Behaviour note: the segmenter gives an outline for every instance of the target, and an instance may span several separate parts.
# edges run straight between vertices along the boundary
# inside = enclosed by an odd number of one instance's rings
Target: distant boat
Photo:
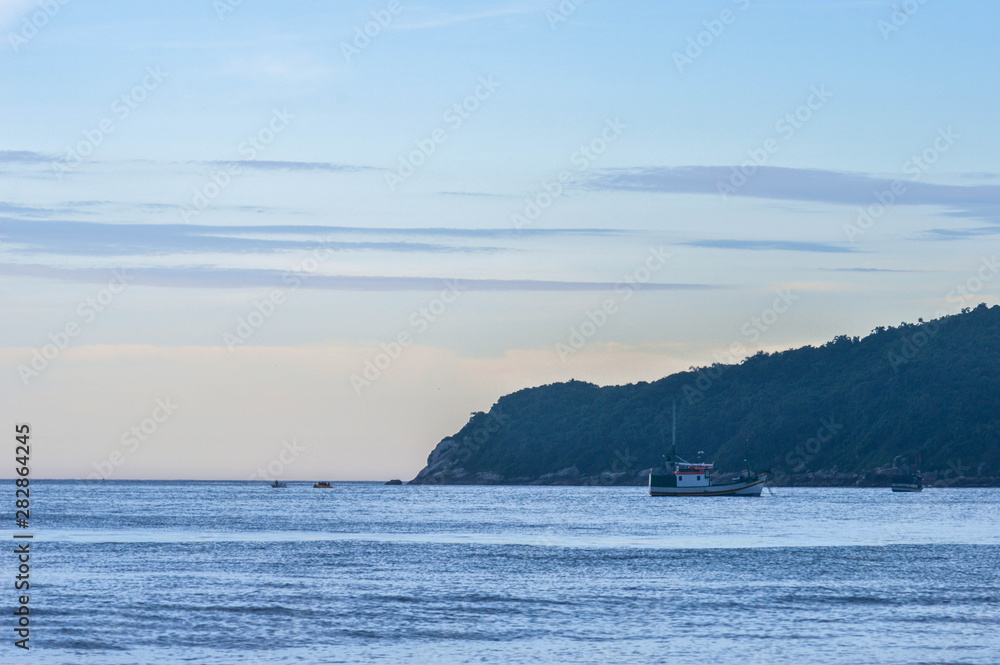
[[[733,478],[729,481],[716,482],[712,477],[715,464],[698,462],[694,463],[685,461],[676,455],[676,404],[674,404],[673,441],[671,454],[665,457],[664,473],[649,473],[649,492],[651,496],[724,496],[728,495],[749,496],[760,496],[769,472],[755,473],[751,470],[748,457],[744,460],[746,464],[746,474]]]
[[[276,480],[270,485],[270,487],[275,488],[287,488],[287,484],[283,482]]]
[[[325,481],[321,481],[316,483],[312,486],[315,488],[333,488],[333,485],[329,482]]]
[[[920,492],[924,487],[922,476],[919,471],[913,474],[894,475],[891,479],[891,490],[894,492]]]
[[[893,461],[893,467],[901,472],[896,475],[892,476],[890,484],[892,492],[920,492],[924,487],[922,474],[919,470],[921,456],[918,454],[915,465],[911,467],[908,458],[901,456],[897,456]],[[911,473],[911,468],[915,469]]]

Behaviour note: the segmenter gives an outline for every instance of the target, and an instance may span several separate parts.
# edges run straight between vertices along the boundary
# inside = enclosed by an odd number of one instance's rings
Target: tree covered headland
[[[887,483],[894,460],[898,468],[919,466],[934,484],[1000,484],[1000,308],[982,306],[933,321],[877,329],[864,338],[840,336],[819,347],[810,346],[776,353],[760,352],[736,365],[715,364],[675,374],[651,383],[603,387],[576,381],[521,390],[501,398],[488,413],[476,412],[459,432],[438,444],[414,483],[504,483],[621,484],[644,483],[647,469],[660,466],[670,444],[672,402],[677,401],[678,455],[693,461],[700,451],[721,470],[742,469],[746,445],[755,469],[771,468],[779,484],[863,485]]]

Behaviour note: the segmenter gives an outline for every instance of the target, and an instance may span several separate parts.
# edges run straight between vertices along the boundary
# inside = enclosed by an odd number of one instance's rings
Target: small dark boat
[[[270,487],[275,488],[287,488],[287,484],[283,482],[276,480],[270,485]]]
[[[896,475],[891,478],[891,490],[894,492],[920,492],[924,488],[922,475],[918,471],[914,474]]]
[[[313,487],[316,488],[333,488],[333,485],[329,482],[325,481],[322,481],[315,483]]]
[[[920,492],[924,487],[922,474],[919,469],[920,463],[920,457],[918,454],[915,466],[911,466],[907,457],[897,456],[893,461],[893,466],[897,473],[891,477],[891,490],[894,492]]]

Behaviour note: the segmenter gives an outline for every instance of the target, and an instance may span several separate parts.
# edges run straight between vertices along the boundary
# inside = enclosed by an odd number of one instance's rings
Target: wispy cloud
[[[21,205],[3,201],[0,201],[0,215],[7,215],[34,218],[32,217],[44,217],[53,213],[48,209]]]
[[[957,177],[965,179],[984,180],[995,180],[1000,179],[1000,173],[984,172],[978,171],[980,172],[966,172],[957,174]]]
[[[852,253],[858,251],[850,246],[816,242],[777,240],[711,239],[713,240],[698,240],[680,243],[689,246],[708,248],[756,251],[786,251],[828,253]]]
[[[515,198],[516,195],[512,194],[492,193],[486,192],[464,191],[441,191],[437,193],[446,196],[456,196],[479,197],[511,198]]]
[[[824,268],[823,271],[830,272],[844,272],[867,273],[917,273],[938,272],[936,271],[917,269],[894,269],[865,267],[856,267],[852,268]]]
[[[617,283],[605,282],[501,279],[467,279],[460,277],[358,276],[334,276],[313,274],[301,282],[301,288],[347,291],[439,291],[449,282],[457,282],[462,290],[475,291],[611,291]],[[130,284],[163,287],[232,288],[252,288],[281,286],[288,272],[264,269],[216,269],[197,267],[181,268],[128,268]],[[37,277],[87,283],[107,283],[109,276],[109,269],[72,269],[33,264],[0,263],[0,275]],[[719,285],[696,283],[644,283],[642,289],[657,291],[725,289],[729,287]]]
[[[928,239],[937,240],[960,240],[984,236],[995,235],[1000,234],[1000,226],[996,227],[980,227],[957,229],[951,229],[935,228],[927,230],[924,237]]]
[[[351,231],[332,227],[236,226],[203,226],[179,224],[111,224],[84,222],[32,221],[0,219],[0,238],[4,244],[17,245],[21,253],[39,253],[78,256],[155,256],[190,253],[267,253],[315,248],[322,237],[322,246],[332,251],[373,250],[396,252],[491,252],[499,248],[482,246],[416,242],[404,238],[396,240],[336,240],[332,236],[346,233],[364,234],[366,230],[356,229]],[[403,231],[397,230],[395,235],[406,235]],[[295,235],[308,237],[294,239]],[[282,237],[261,237],[269,235]]]
[[[117,224],[71,221],[40,221],[36,218],[54,215],[77,206],[82,209],[103,203],[82,201],[51,209],[27,207],[0,201],[0,213],[10,217],[0,217],[0,244],[17,245],[19,252],[73,256],[157,256],[192,253],[240,254],[249,252],[261,254],[312,249],[320,245],[332,251],[372,250],[415,253],[468,252],[496,252],[504,248],[481,243],[488,240],[557,236],[593,236],[628,235],[629,231],[606,229],[529,229],[391,228],[369,228],[308,225],[286,226],[218,226],[175,224]]]
[[[164,168],[219,166],[237,165],[242,169],[257,171],[323,171],[337,173],[350,173],[381,170],[380,168],[365,165],[315,161],[242,160],[165,161],[140,159],[103,161],[96,159],[89,159],[74,170],[85,170],[100,166],[121,169],[129,169],[139,165],[146,167],[153,166]],[[0,150],[0,166],[49,167],[58,162],[61,156],[26,150]]]
[[[775,167],[759,167],[744,185],[728,195],[780,200],[819,202],[847,205],[869,205],[876,201],[874,194],[889,191],[895,178],[865,174],[824,170]],[[583,182],[584,187],[595,190],[709,194],[719,194],[721,184],[729,182],[734,167],[722,166],[686,166],[612,169],[598,171]],[[950,214],[984,219],[994,223],[1000,223],[1000,185],[949,185],[918,182],[904,176],[899,178],[905,185],[905,192],[896,200],[899,205],[938,206],[951,209]]]
[[[294,171],[358,172],[363,171],[382,170],[375,167],[327,162],[295,161],[244,160],[230,162],[218,160],[206,162],[194,162],[200,164],[206,164],[214,166],[221,166],[234,164],[243,169],[262,171],[274,171],[279,170]]]
[[[51,163],[55,157],[38,152],[23,150],[0,150],[0,164],[6,163],[13,164],[28,164]]]
[[[528,14],[539,14],[544,8],[536,4],[516,3],[503,7],[493,7],[463,12],[439,12],[432,15],[393,25],[392,29],[405,30],[414,30],[433,29],[471,22]]]

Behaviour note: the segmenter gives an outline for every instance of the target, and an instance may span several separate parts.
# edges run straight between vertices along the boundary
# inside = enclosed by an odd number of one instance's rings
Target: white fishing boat
[[[664,473],[649,473],[649,492],[651,496],[760,496],[770,472],[753,473],[747,456],[744,461],[746,465],[746,471],[738,476],[717,480],[713,476],[715,469],[714,464],[701,462],[699,453],[699,461],[694,463],[684,460],[676,455],[676,406],[675,404],[671,454],[664,457]]]
[[[661,474],[651,473],[649,477],[649,492],[651,496],[722,496],[726,495],[747,496],[760,496],[768,476],[767,471],[759,474],[750,473],[726,480],[718,481],[713,479],[714,465],[703,463],[689,463],[676,456],[667,456],[665,464],[665,473]]]

